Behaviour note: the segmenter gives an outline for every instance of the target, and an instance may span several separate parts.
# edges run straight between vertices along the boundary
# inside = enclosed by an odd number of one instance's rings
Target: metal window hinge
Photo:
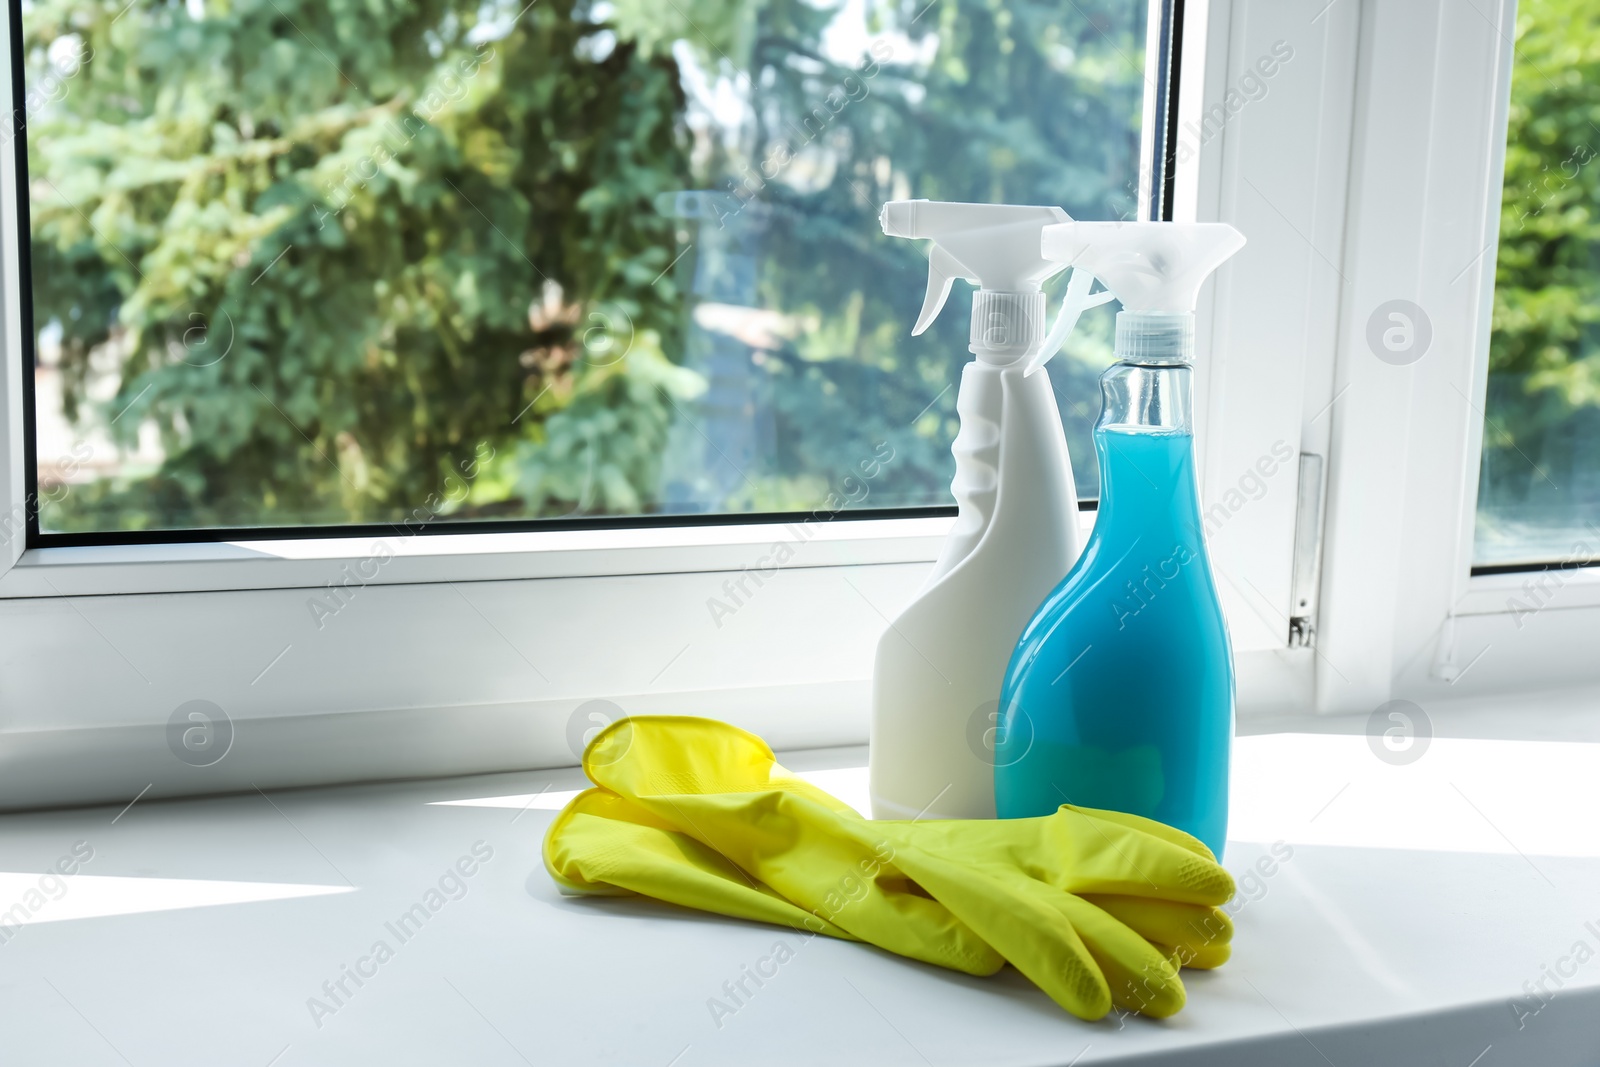
[[[1297,509],[1295,529],[1288,646],[1308,648],[1314,646],[1323,538],[1323,485],[1324,461],[1321,455],[1302,453],[1300,457]]]

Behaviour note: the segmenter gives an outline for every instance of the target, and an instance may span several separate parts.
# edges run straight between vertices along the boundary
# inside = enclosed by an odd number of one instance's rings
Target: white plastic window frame
[[[630,713],[687,712],[720,716],[763,733],[779,748],[865,742],[871,668],[877,636],[915,592],[951,520],[937,518],[777,524],[26,550],[13,531],[0,558],[0,808],[369,779],[572,764],[576,735],[611,706]],[[1282,452],[1327,450],[1316,419],[1305,419],[1330,381],[1341,289],[1321,250],[1341,244],[1357,20],[1352,0],[1317,19],[1266,0],[1188,2],[1184,22],[1176,217],[1234,221],[1251,243],[1209,288],[1200,310],[1197,411],[1208,533],[1224,590],[1238,663],[1241,714],[1309,708],[1319,653],[1286,648],[1298,470]],[[24,504],[17,216],[3,210],[5,367],[0,379],[0,499],[15,516]],[[231,740],[226,757],[201,767],[171,744],[197,707]],[[16,203],[10,155],[0,162],[5,205]]]
[[[1427,707],[1458,699],[1491,699],[1532,690],[1592,689],[1600,676],[1600,568],[1569,566],[1546,571],[1472,576],[1471,569],[1486,391],[1489,340],[1514,42],[1516,0],[1365,0],[1361,5],[1361,68],[1351,169],[1350,224],[1341,262],[1348,281],[1339,317],[1339,347],[1331,412],[1333,465],[1329,505],[1317,706],[1324,711],[1368,712],[1398,698]],[[1382,306],[1395,299],[1413,302],[1431,326],[1431,347],[1399,366],[1376,357],[1367,335]]]

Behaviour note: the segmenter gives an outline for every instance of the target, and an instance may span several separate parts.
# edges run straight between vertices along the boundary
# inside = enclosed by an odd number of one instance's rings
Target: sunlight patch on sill
[[[1593,770],[1600,761],[1600,743],[1436,737],[1378,755],[1384,739],[1357,735],[1283,733],[1236,738],[1229,840],[1329,846],[1552,857],[1600,857],[1600,778]]]
[[[75,874],[63,877],[35,872],[0,871],[0,944],[18,927],[32,924],[178,910],[202,907],[296,899],[354,892],[349,886]]]

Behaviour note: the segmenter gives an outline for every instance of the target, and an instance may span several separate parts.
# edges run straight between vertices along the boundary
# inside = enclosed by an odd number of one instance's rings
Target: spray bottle
[[[1194,461],[1191,387],[1196,299],[1206,277],[1245,244],[1242,234],[1227,224],[1073,223],[1045,228],[1041,247],[1045,257],[1090,271],[1123,303],[1116,321],[1115,364],[1101,376],[1102,409],[1093,434],[1103,482],[1095,526],[1075,567],[1040,606],[1017,643],[1003,682],[994,784],[1000,817],[1044,816],[1064,803],[1141,814],[1189,832],[1220,856],[1226,836],[1228,774],[1234,710],[1234,679],[1230,644],[1204,541]]]
[[[1067,573],[1079,550],[1077,495],[1057,405],[1046,374],[1034,372],[1058,349],[1084,309],[1109,299],[1110,293],[1090,294],[1092,275],[1075,273],[1054,329],[1046,332],[1042,282],[1066,268],[1040,255],[1043,228],[1071,220],[1060,208],[917,201],[887,202],[880,219],[885,235],[932,241],[926,297],[912,334],[920,335],[939,314],[957,277],[975,283],[969,347],[975,358],[963,370],[957,401],[960,429],[952,447],[957,469],[951,486],[959,514],[920,593],[882,636],[876,654],[870,753],[872,806],[876,818],[994,818],[993,758],[1001,677],[1018,635],[1043,596]]]

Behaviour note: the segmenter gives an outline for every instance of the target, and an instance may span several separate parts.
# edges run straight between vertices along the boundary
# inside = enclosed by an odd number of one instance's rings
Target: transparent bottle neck
[[[1171,434],[1192,434],[1192,369],[1185,365],[1147,366],[1117,362],[1101,376],[1102,410],[1095,429],[1126,433]]]
[[[1192,399],[1193,313],[1123,311],[1117,315],[1115,355],[1118,361],[1101,376],[1102,410],[1095,428],[1124,433],[1193,434]]]

